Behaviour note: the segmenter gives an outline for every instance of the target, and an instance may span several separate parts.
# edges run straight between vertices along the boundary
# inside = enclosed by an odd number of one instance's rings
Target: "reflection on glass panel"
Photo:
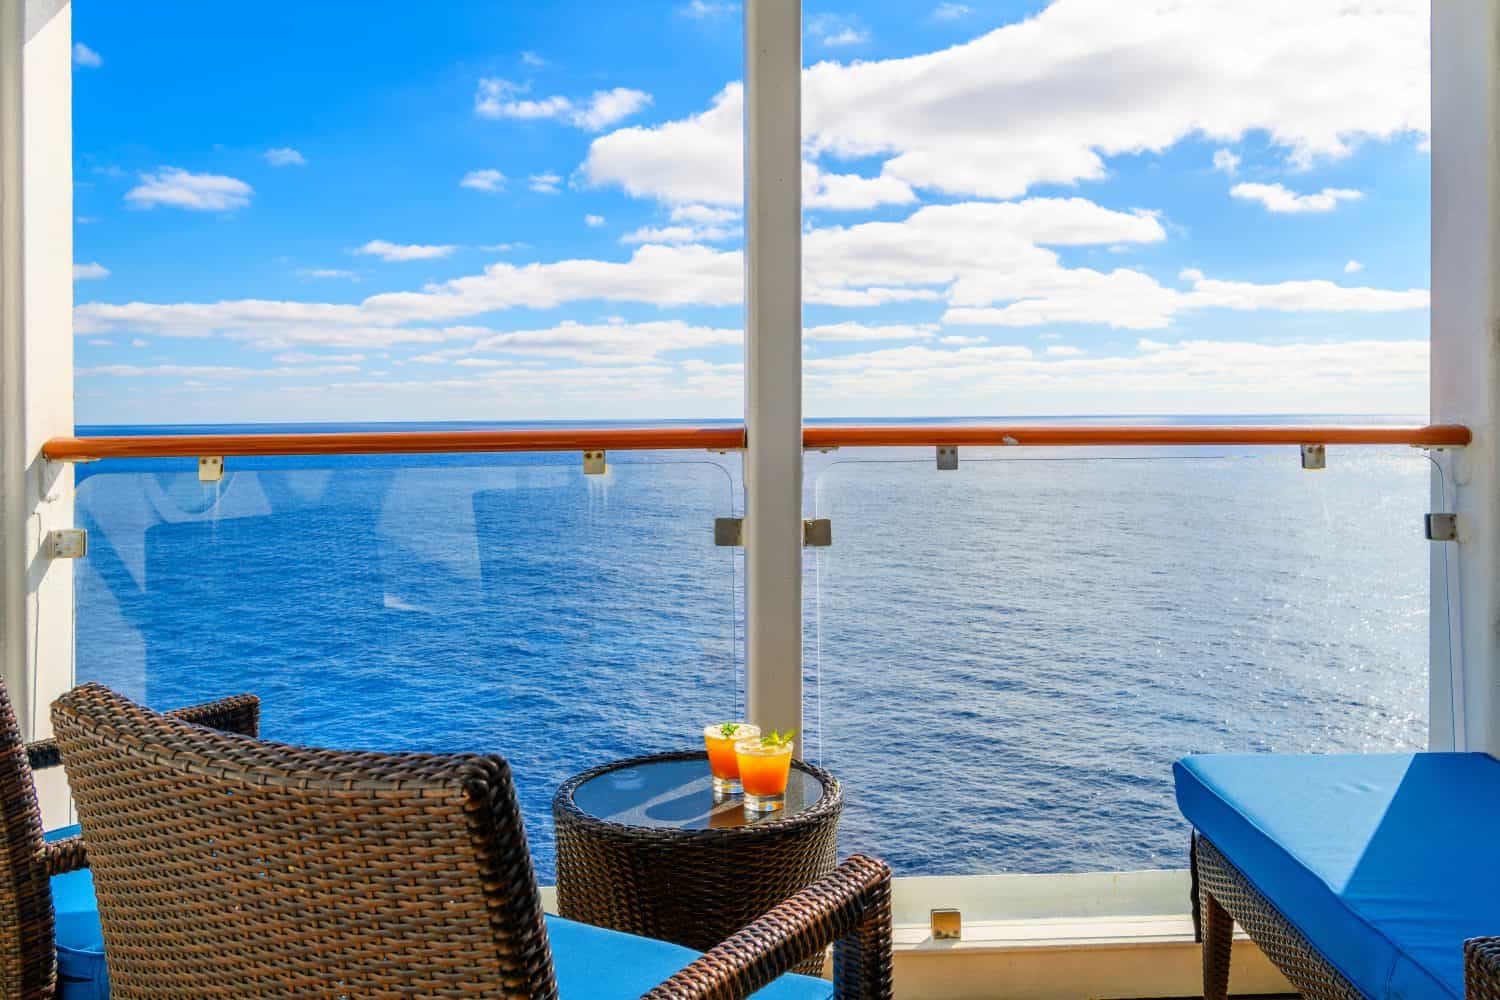
[[[734,514],[738,473],[731,460],[612,455],[607,476],[585,476],[576,455],[232,460],[221,483],[200,483],[191,462],[108,463],[82,467],[77,509],[92,543],[77,575],[78,679],[99,681],[162,709],[246,690],[262,696],[265,737],[337,748],[495,752],[512,763],[541,876],[552,877],[550,797],[566,776],[611,758],[695,745],[704,720],[737,715],[741,697],[734,550],[713,547],[713,518]]]
[[[1429,542],[1422,537],[1432,464],[1412,449],[1331,450],[1326,471],[1303,472],[1295,450],[1258,451],[1229,457],[1144,457],[1020,460],[970,449],[956,472],[936,472],[931,452],[892,451],[826,465],[814,485],[818,514],[833,520],[834,544],[809,565],[808,589],[818,617],[810,635],[809,753],[843,779],[849,791],[841,849],[876,852],[903,873],[1054,872],[1185,867],[1188,833],[1172,800],[1170,764],[1196,751],[1366,751],[1421,747],[1427,739]]]

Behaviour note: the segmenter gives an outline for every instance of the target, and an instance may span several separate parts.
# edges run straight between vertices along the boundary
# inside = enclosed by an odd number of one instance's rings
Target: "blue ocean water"
[[[1116,870],[1183,866],[1187,833],[1171,801],[1169,762],[1185,752],[1211,750],[1366,750],[1421,746],[1427,730],[1428,544],[1421,535],[1432,465],[1413,449],[1330,449],[1327,471],[1302,472],[1294,448],[1104,450],[965,449],[958,472],[938,472],[927,450],[861,450],[808,456],[806,508],[832,519],[835,543],[806,560],[806,756],[838,774],[848,797],[841,848],[883,854],[904,874]],[[740,714],[743,701],[743,578],[739,552],[713,546],[713,518],[740,512],[739,457],[692,453],[611,454],[608,476],[584,477],[578,455],[357,456],[230,460],[222,483],[200,484],[191,460],[107,461],[79,467],[79,517],[92,543],[77,576],[77,674],[164,708],[249,689],[261,694],[266,737],[340,748],[500,752],[512,762],[540,877],[553,877],[551,793],[571,773],[618,756],[694,746],[704,722]],[[84,433],[151,432],[138,428],[83,428]],[[171,428],[229,433],[262,427]]]

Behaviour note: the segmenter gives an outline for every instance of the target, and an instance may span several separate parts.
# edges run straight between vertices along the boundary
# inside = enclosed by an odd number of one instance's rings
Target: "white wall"
[[[50,733],[47,704],[73,682],[73,563],[46,558],[42,545],[48,530],[73,526],[72,469],[43,462],[40,451],[44,440],[73,431],[71,79],[71,8],[66,0],[0,0],[0,487],[0,639],[4,676],[24,732],[32,738]]]
[[[1431,744],[1436,750],[1465,745],[1500,755],[1500,663],[1500,462],[1497,411],[1500,406],[1500,367],[1497,363],[1497,283],[1500,279],[1500,157],[1500,96],[1497,92],[1497,68],[1500,64],[1500,4],[1467,0],[1434,0],[1432,30],[1432,340],[1431,409],[1433,421],[1468,424],[1475,434],[1471,447],[1437,456],[1448,471],[1448,505],[1459,512],[1459,544],[1447,546],[1455,588],[1442,587],[1442,545],[1434,545]],[[1446,629],[1451,611],[1457,631],[1451,652],[1460,698],[1452,698]],[[1442,502],[1435,482],[1433,504]]]

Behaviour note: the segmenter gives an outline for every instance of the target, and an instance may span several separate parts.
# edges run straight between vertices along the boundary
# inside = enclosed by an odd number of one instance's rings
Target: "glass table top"
[[[638,827],[694,830],[742,827],[794,815],[817,803],[824,793],[821,781],[794,763],[789,778],[785,809],[757,815],[744,811],[738,794],[716,801],[706,757],[683,760],[666,760],[606,771],[576,787],[572,799],[579,808],[600,820]]]

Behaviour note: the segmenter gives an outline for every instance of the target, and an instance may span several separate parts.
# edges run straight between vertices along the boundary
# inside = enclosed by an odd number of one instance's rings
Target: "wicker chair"
[[[0,858],[0,995],[13,1000],[48,1000],[56,996],[93,995],[97,992],[82,974],[72,977],[77,988],[59,984],[59,948],[69,958],[90,966],[97,964],[97,956],[81,942],[72,940],[69,931],[81,929],[83,938],[95,938],[98,932],[75,925],[97,921],[86,910],[92,911],[84,842],[74,828],[44,834],[32,771],[59,765],[61,756],[53,739],[24,744],[7,691],[0,683],[0,837],[4,837]],[[248,694],[174,712],[177,717],[221,729],[254,736],[258,730],[259,702]],[[60,933],[53,895],[58,894],[69,904],[65,915],[76,918]]]
[[[857,855],[702,956],[675,946],[544,916],[508,765],[497,756],[354,753],[302,748],[227,736],[158,715],[97,685],[83,685],[53,704],[54,726],[88,842],[115,998],[164,1000],[201,996],[569,997],[735,998],[762,989],[765,998],[828,997],[827,982],[782,973],[834,944],[836,997],[891,997],[889,868]]]

